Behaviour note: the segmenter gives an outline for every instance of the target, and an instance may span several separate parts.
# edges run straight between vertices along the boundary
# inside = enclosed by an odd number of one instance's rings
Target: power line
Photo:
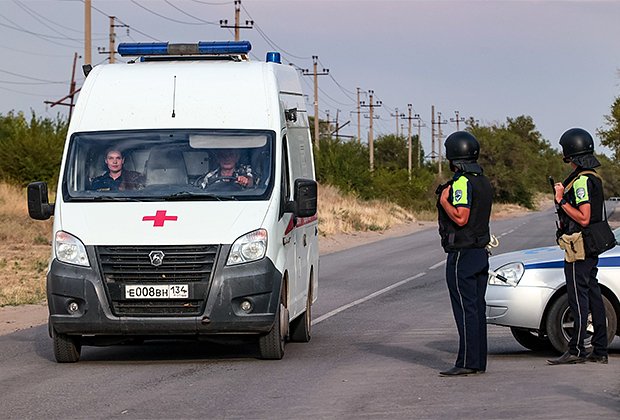
[[[182,13],[199,21],[206,24],[217,25],[217,23],[203,20],[186,12],[173,4],[170,1],[166,0],[165,1],[165,3]]]
[[[205,23],[187,22],[186,22],[167,17],[168,16],[162,15],[140,4],[136,1],[135,0],[131,0],[131,4],[132,3],[141,8],[163,19],[177,23],[189,25],[202,25]]]
[[[4,45],[0,45],[0,48],[2,48],[21,53],[39,56],[52,57],[62,57],[66,58],[70,56],[71,55],[65,54],[45,54],[37,52],[26,51],[9,47],[8,47]]]
[[[66,26],[65,26],[53,21],[45,16],[39,13],[22,2],[18,0],[12,0],[16,3],[21,7],[29,10],[41,18],[57,26],[62,28],[73,32],[82,33],[82,31]]]
[[[26,76],[16,73],[11,72],[6,70],[0,69],[0,72],[12,75],[18,77],[20,77],[31,80],[43,82],[55,84],[60,83],[67,83],[67,81],[52,81],[44,79],[34,78],[35,77]]]
[[[139,30],[123,21],[117,17],[116,20],[122,24],[127,26],[134,31],[152,40],[156,41],[160,41],[160,39],[154,37],[144,32]],[[111,16],[109,15],[111,14],[107,13],[96,7],[91,5],[91,8],[103,15],[107,17]],[[84,3],[84,0],[79,0],[83,3]]]
[[[273,48],[283,52],[288,55],[294,58],[299,59],[312,59],[312,56],[298,56],[291,53],[286,50],[278,45],[272,40],[267,35],[260,27],[258,24],[254,23],[254,26],[263,39]],[[241,6],[250,19],[254,20],[242,3]]]
[[[232,1],[220,2],[209,2],[198,0],[191,0],[197,3],[208,5],[226,5],[234,3]]]
[[[47,97],[47,95],[35,94],[28,92],[21,91],[0,86],[0,89],[3,90],[21,94],[32,96],[41,97]]]

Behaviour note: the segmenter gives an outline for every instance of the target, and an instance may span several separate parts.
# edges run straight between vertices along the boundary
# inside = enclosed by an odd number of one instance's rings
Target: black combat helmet
[[[563,156],[567,158],[586,154],[590,154],[594,152],[594,142],[592,137],[586,130],[579,128],[571,128],[562,135],[560,139],[560,145],[562,146]]]
[[[471,134],[465,131],[458,131],[449,135],[444,143],[446,151],[446,159],[450,161],[475,161],[478,159],[480,151],[480,145],[476,138]]]
[[[601,165],[593,155],[594,151],[594,142],[592,137],[586,130],[579,128],[572,128],[568,130],[561,136],[560,141],[565,162],[572,162],[581,167],[588,168],[594,168]]]

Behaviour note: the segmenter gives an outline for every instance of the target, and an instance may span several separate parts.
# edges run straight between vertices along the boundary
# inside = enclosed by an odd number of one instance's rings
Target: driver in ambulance
[[[239,164],[240,152],[236,149],[219,149],[214,152],[218,163],[218,167],[202,176],[196,181],[195,185],[204,189],[208,188],[213,185],[222,182],[232,182],[237,184],[244,188],[252,187],[254,183],[254,178],[251,166],[247,165]]]

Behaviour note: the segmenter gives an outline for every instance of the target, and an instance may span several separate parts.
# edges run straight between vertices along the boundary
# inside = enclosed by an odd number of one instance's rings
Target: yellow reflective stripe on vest
[[[465,176],[461,176],[452,184],[452,205],[455,206],[459,205],[463,205],[470,206],[470,197],[468,197],[468,180]]]

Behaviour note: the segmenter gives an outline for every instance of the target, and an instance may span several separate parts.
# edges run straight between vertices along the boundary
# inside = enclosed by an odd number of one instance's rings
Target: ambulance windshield
[[[107,200],[256,200],[267,199],[272,189],[274,165],[274,132],[253,130],[137,130],[133,131],[96,132],[75,133],[72,137],[64,174],[63,191],[66,200],[94,201]]]

